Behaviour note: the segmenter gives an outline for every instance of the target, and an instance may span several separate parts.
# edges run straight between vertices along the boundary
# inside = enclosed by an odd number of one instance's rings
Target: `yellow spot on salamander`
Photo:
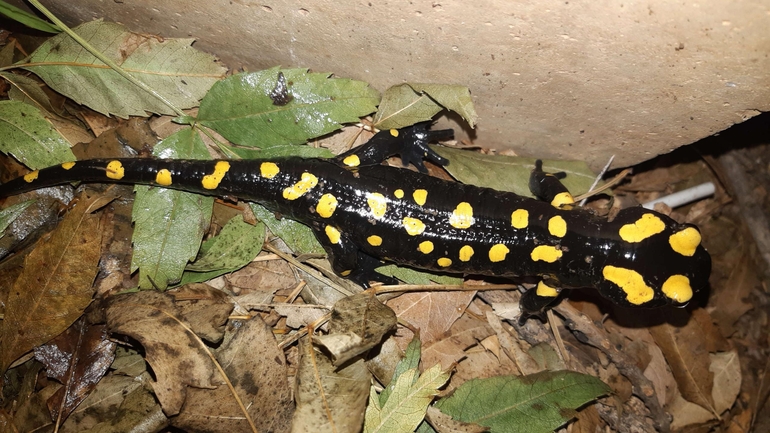
[[[349,276],[352,272],[352,270],[347,270],[340,272],[340,275],[344,277],[345,277]]]
[[[360,165],[360,159],[357,155],[353,154],[344,158],[343,161],[344,164],[350,167],[356,167]]]
[[[268,179],[274,178],[280,171],[280,170],[277,164],[272,162],[263,162],[260,166],[260,173],[261,177]]]
[[[460,249],[459,253],[459,257],[460,261],[466,262],[470,260],[474,253],[474,252],[473,248],[469,245],[465,245]]]
[[[447,267],[451,266],[452,262],[452,260],[448,258],[444,257],[437,259],[437,264],[441,267]]]
[[[551,205],[557,208],[572,209],[569,205],[574,204],[574,199],[572,195],[568,192],[558,193],[552,200]]]
[[[449,219],[449,224],[454,227],[458,229],[466,229],[470,227],[474,223],[473,212],[472,206],[466,202],[461,202],[455,209]]]
[[[669,237],[669,243],[673,250],[682,255],[690,257],[693,256],[697,248],[701,242],[701,235],[698,230],[692,227],[688,227],[674,234]]]
[[[390,129],[389,133],[394,137],[398,137],[399,135],[399,131],[396,129]]]
[[[30,183],[37,179],[39,174],[39,170],[35,170],[23,176],[24,180],[28,183]]]
[[[651,213],[647,213],[633,223],[624,225],[620,228],[619,232],[620,238],[627,242],[634,243],[641,242],[646,239],[665,230],[665,223],[657,216]]]
[[[432,252],[434,249],[434,244],[430,241],[422,241],[418,246],[418,250],[424,254],[428,254]]]
[[[620,287],[626,294],[626,298],[628,302],[634,305],[641,305],[653,299],[654,295],[653,289],[646,284],[642,276],[637,272],[629,269],[611,266],[604,266],[603,273],[604,278]]]
[[[73,167],[75,166],[76,162],[64,162],[66,163],[62,163],[61,166],[64,170],[69,170]]]
[[[203,176],[201,183],[204,189],[213,190],[217,188],[227,172],[229,170],[230,166],[229,162],[225,161],[217,161],[214,167],[213,173]]]
[[[320,216],[324,218],[328,218],[332,216],[337,207],[338,202],[335,196],[329,193],[322,195],[316,207],[316,211]]]
[[[111,179],[118,180],[122,179],[124,177],[125,171],[120,161],[114,160],[108,163],[106,167],[106,176]]]
[[[370,245],[375,246],[379,246],[383,243],[381,242],[383,241],[381,237],[376,235],[372,235],[367,238],[367,241]]]
[[[567,225],[565,220],[561,216],[557,215],[549,219],[548,224],[548,229],[550,234],[559,238],[563,237],[566,233],[567,229]]]
[[[427,191],[424,189],[416,189],[413,194],[413,198],[416,203],[421,206],[425,204],[427,199]]]
[[[404,191],[401,189],[396,189],[394,192],[394,196],[399,199],[402,199],[404,196]]]
[[[512,213],[511,218],[511,225],[515,228],[520,229],[525,229],[528,225],[528,219],[529,215],[527,210],[523,209],[517,209]]]
[[[160,169],[156,174],[155,183],[164,186],[168,186],[172,184],[172,177],[171,172],[167,169]]]
[[[367,193],[367,203],[373,215],[377,219],[381,219],[385,214],[387,210],[387,200],[382,194],[378,193]]]
[[[542,245],[534,248],[531,254],[531,258],[533,261],[537,261],[541,260],[549,263],[553,263],[562,257],[562,251],[557,248],[553,246],[548,246]]]
[[[425,224],[420,220],[415,218],[408,217],[404,217],[402,223],[407,233],[412,236],[416,236],[424,232],[425,228]]]
[[[288,200],[295,200],[304,195],[311,189],[317,185],[318,181],[317,177],[310,173],[305,172],[301,175],[301,179],[295,184],[291,186],[284,189],[283,193],[283,197]]]
[[[678,303],[683,303],[689,301],[693,295],[693,291],[690,285],[689,279],[683,275],[671,275],[663,284],[661,288],[665,295],[672,300]]]
[[[341,234],[339,230],[334,227],[327,225],[325,228],[325,232],[329,240],[332,244],[337,244],[339,243],[341,238]]]
[[[554,297],[558,296],[559,292],[556,288],[549,286],[541,280],[536,287],[536,295],[543,297]]]
[[[510,251],[508,247],[502,244],[495,244],[490,248],[489,253],[489,258],[491,262],[499,262],[505,260],[506,256]]]

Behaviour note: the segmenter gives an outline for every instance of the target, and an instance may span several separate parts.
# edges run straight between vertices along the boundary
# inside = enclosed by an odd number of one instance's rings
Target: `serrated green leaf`
[[[187,271],[204,272],[223,270],[227,272],[243,267],[256,257],[262,248],[266,230],[264,224],[253,225],[244,222],[242,215],[237,215],[226,224],[218,235],[206,241],[201,249],[205,251],[201,256],[187,267]]]
[[[62,30],[56,25],[43,20],[23,10],[9,4],[3,1],[0,1],[0,14],[4,15],[9,18],[22,24],[34,29],[49,33],[58,33]]]
[[[450,163],[445,168],[454,178],[463,183],[487,187],[503,191],[513,192],[519,195],[532,197],[528,185],[530,174],[535,164],[535,159],[497,155],[485,155],[480,153],[437,146],[431,146],[438,154],[449,159]],[[587,192],[594,181],[595,175],[584,161],[571,161],[543,160],[544,164],[543,169],[547,172],[567,172],[567,177],[561,181],[574,196]]]
[[[243,159],[270,159],[291,156],[305,158],[330,158],[334,156],[332,152],[325,148],[300,145],[278,145],[272,146],[265,149],[258,149],[230,146],[226,146],[232,153]]]
[[[76,159],[70,148],[68,143],[41,114],[39,110],[29,105],[14,101],[0,101],[0,151],[11,155],[28,167],[34,170],[74,160]]]
[[[202,101],[198,116],[199,123],[211,128],[238,145],[266,149],[272,146],[304,143],[310,139],[329,133],[340,128],[342,123],[357,122],[359,118],[373,112],[379,100],[379,94],[366,83],[349,79],[331,78],[325,73],[308,73],[306,69],[282,69],[275,67],[263,71],[233,75],[217,83]],[[292,98],[286,105],[275,105],[269,95],[276,84],[279,70],[288,82],[288,91]]]
[[[478,117],[470,94],[470,90],[465,86],[445,84],[421,83],[407,83],[417,92],[422,92],[427,94],[434,100],[443,107],[459,114],[465,119],[469,126],[473,128]]]
[[[266,224],[272,233],[282,239],[296,255],[309,254],[324,254],[325,251],[318,241],[310,228],[303,224],[287,218],[277,219],[273,212],[256,203],[250,203],[250,206],[256,218]]]
[[[179,281],[187,263],[196,257],[203,236],[211,218],[214,199],[196,194],[162,188],[139,185],[135,187],[136,195],[132,215],[135,226],[133,237],[134,250],[132,259],[131,272],[139,270],[139,287],[145,289],[153,288],[164,289],[169,285]],[[192,130],[188,128],[180,131],[164,140],[156,146],[153,153],[157,156],[161,154],[167,158],[208,159],[209,155],[200,137]]]
[[[41,87],[39,82],[29,77],[22,75],[4,72],[0,72],[0,76],[13,85],[8,93],[9,98],[13,100],[37,107],[50,117],[56,114],[61,114],[52,106],[48,96]]]
[[[84,24],[72,29],[80,36],[135,77],[163,95],[178,108],[193,108],[213,84],[224,76],[225,68],[216,63],[214,57],[191,47],[192,39],[166,39],[161,41],[156,37],[129,32],[123,25],[98,20]],[[27,60],[35,66],[21,66],[39,76],[53,89],[78,102],[106,115],[112,114],[125,118],[131,115],[144,116],[148,113],[173,114],[172,110],[161,101],[128,81],[106,66],[66,34],[62,33],[52,38],[39,47]]]
[[[18,203],[0,211],[0,231],[1,232],[5,231],[7,227],[27,209],[35,200],[29,200],[24,202]],[[0,233],[0,237],[3,235]]]
[[[577,409],[600,396],[610,393],[611,389],[597,378],[572,371],[546,371],[526,376],[504,376],[471,380],[459,386],[450,397],[439,400],[436,405],[440,410],[458,420],[490,427],[492,431],[516,433],[542,433],[551,432],[563,425],[576,415]]]
[[[379,407],[384,406],[394,389],[398,379],[403,373],[411,369],[418,369],[421,357],[421,342],[418,335],[415,335],[408,345],[406,350],[404,356],[397,364],[389,385],[383,389],[379,396]]]
[[[412,432],[424,418],[428,406],[437,394],[440,387],[444,385],[449,378],[449,374],[441,370],[441,366],[437,364],[424,372],[418,379],[418,369],[409,369],[399,376],[391,394],[386,403],[380,407],[379,399],[373,388],[370,392],[370,399],[366,411],[364,426],[364,433],[391,433]]]
[[[444,285],[458,285],[464,283],[462,278],[446,275],[440,275],[416,270],[412,268],[398,266],[394,264],[390,264],[376,269],[381,274],[394,277],[408,284],[421,285],[427,285],[433,282]]]
[[[402,128],[420,122],[430,120],[444,108],[458,113],[473,127],[477,117],[469,89],[465,86],[441,84],[419,83],[406,83],[389,88],[385,93],[374,119],[375,126],[380,129]]]

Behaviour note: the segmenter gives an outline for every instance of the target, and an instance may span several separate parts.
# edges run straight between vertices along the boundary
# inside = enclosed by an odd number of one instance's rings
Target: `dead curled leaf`
[[[93,198],[85,198],[69,212],[48,239],[42,240],[24,261],[24,269],[15,282],[8,296],[1,334],[0,361],[3,373],[13,361],[33,348],[46,342],[66,329],[80,316],[91,301],[93,292],[92,285],[97,272],[101,243],[100,217],[91,213],[113,200],[112,196],[100,196]]]
[[[106,311],[107,323],[110,332],[129,336],[137,340],[145,348],[147,361],[152,367],[157,380],[152,386],[166,414],[170,416],[179,413],[187,394],[187,387],[208,388],[217,387],[211,380],[215,375],[215,367],[209,355],[208,350],[181,320],[182,312],[169,294],[149,291],[115,296],[109,299]]]

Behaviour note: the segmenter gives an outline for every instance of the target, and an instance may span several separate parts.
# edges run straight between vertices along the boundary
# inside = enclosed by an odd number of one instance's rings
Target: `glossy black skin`
[[[365,286],[372,281],[394,282],[372,271],[378,258],[417,268],[444,272],[500,276],[541,276],[550,286],[561,288],[594,287],[604,296],[619,305],[630,306],[625,293],[601,275],[605,264],[632,269],[641,274],[647,284],[655,289],[654,299],[640,306],[657,307],[671,302],[658,287],[672,274],[686,275],[695,291],[705,286],[710,272],[710,257],[701,245],[693,257],[685,257],[672,251],[667,242],[667,237],[689,225],[678,224],[667,216],[637,207],[622,210],[611,223],[580,209],[570,210],[558,209],[546,202],[495,190],[445,181],[408,170],[378,165],[350,168],[340,163],[343,156],[331,160],[291,158],[269,160],[281,169],[271,180],[260,175],[261,160],[229,161],[230,167],[215,191],[201,187],[200,178],[212,172],[217,161],[120,159],[126,173],[119,183],[153,184],[158,170],[163,167],[172,173],[173,184],[168,187],[210,195],[231,196],[259,203],[276,212],[310,226],[328,253],[335,271],[352,279]],[[71,181],[108,183],[117,182],[106,177],[105,167],[110,160],[79,161],[69,171],[57,166],[40,171],[38,179],[30,184],[20,178],[0,186],[0,197]],[[653,213],[666,223],[665,232],[639,243],[627,243],[619,238],[618,229],[637,220],[645,213]],[[308,192],[294,201],[283,198],[284,189],[298,181],[303,173],[313,173],[320,182]],[[459,202],[468,202],[473,208],[474,225],[465,229],[455,228],[446,223]],[[564,255],[554,263],[532,260],[529,253],[538,245],[556,246]],[[387,199],[387,212],[380,220],[373,216],[367,203],[367,193],[381,193]],[[316,205],[323,194],[333,194],[339,205],[331,217],[325,218],[317,214]],[[542,309],[554,299],[538,297],[531,289],[523,303],[530,314]],[[548,219],[558,214],[566,221],[567,233],[561,238],[548,232]],[[490,245],[503,243],[511,250],[503,261],[493,263],[487,258]],[[425,225],[425,231],[415,236],[409,235],[401,224],[405,216],[421,220]],[[521,230],[511,226],[511,214],[516,208],[529,211],[529,225]],[[327,224],[335,227],[342,233],[340,243],[332,244],[324,231]],[[466,263],[458,259],[459,250],[467,244],[476,252]],[[415,189],[427,190],[427,201],[419,206],[411,196]],[[435,250],[430,255],[420,252],[417,245],[426,240],[434,242]],[[382,157],[364,149],[361,157],[366,163]],[[381,236],[382,244],[375,247],[366,242],[370,235]],[[445,268],[437,264],[437,257],[451,257],[452,265]],[[396,198],[396,189],[404,190],[404,198]]]

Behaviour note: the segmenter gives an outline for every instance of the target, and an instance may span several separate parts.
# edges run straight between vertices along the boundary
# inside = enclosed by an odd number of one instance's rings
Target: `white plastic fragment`
[[[711,182],[707,182],[672,194],[665,196],[659,198],[643,204],[642,207],[649,209],[653,209],[654,205],[661,202],[665,203],[669,207],[674,208],[706,197],[715,193],[715,185]]]

